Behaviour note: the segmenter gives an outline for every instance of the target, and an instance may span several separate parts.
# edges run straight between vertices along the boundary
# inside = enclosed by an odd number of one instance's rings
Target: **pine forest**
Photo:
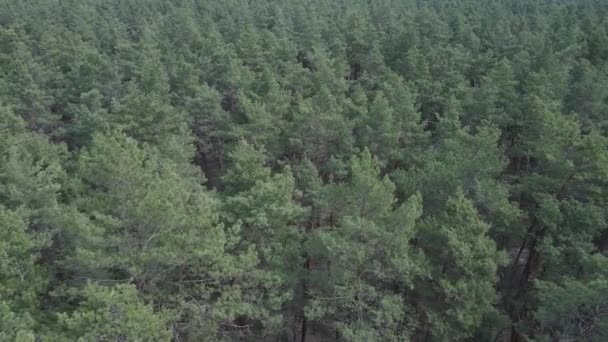
[[[0,342],[196,342],[200,341],[323,342],[446,342],[597,342],[608,341],[608,0],[0,0]]]

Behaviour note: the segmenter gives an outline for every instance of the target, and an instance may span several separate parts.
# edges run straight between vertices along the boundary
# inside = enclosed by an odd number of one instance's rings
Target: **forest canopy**
[[[361,341],[608,341],[608,2],[604,0],[90,0],[0,0],[0,341],[265,341],[272,342]]]

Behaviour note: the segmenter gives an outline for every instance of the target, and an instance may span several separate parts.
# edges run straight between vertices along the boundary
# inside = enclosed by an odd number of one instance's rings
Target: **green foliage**
[[[75,250],[69,261],[86,278],[99,281],[109,278],[122,282],[131,282],[135,284],[139,292],[153,297],[159,306],[177,310],[180,314],[189,315],[190,305],[196,302],[208,303],[218,295],[222,301],[223,290],[220,285],[225,279],[232,279],[241,267],[251,267],[236,263],[247,261],[248,255],[239,256],[243,260],[234,260],[223,252],[230,241],[218,220],[218,205],[216,200],[206,192],[195,177],[189,178],[179,171],[175,163],[145,145],[142,146],[119,131],[109,135],[95,135],[91,146],[80,154],[78,172],[82,181],[79,187],[81,196],[76,199],[76,204],[81,212],[86,213],[89,219],[74,228]],[[196,326],[194,330],[209,329],[219,320],[226,318],[222,313],[222,305],[218,305],[217,312],[200,313],[196,319],[200,327]],[[226,284],[227,304],[231,306],[229,297],[235,295]]]
[[[138,296],[134,286],[122,285],[107,288],[93,285],[88,285],[82,289],[80,301],[75,311],[69,314],[59,314],[59,323],[64,330],[62,338],[78,341],[111,340],[146,341],[170,341],[170,332],[167,326],[167,318],[160,313],[155,313],[152,306],[144,304]]]
[[[442,308],[449,307],[449,310],[432,310],[425,313],[425,320],[434,339],[443,340],[451,338],[460,339],[470,337],[481,322],[483,318],[494,310],[493,305],[496,299],[494,290],[497,269],[507,261],[505,256],[497,251],[495,242],[488,237],[489,225],[482,221],[473,206],[472,202],[465,198],[462,191],[457,191],[456,195],[447,200],[445,211],[435,218],[430,218],[423,223],[420,229],[420,244],[431,270],[420,279],[428,285],[426,287],[421,283],[414,289],[422,307],[433,307],[431,303],[443,302]]]
[[[600,0],[517,1],[305,0],[220,1],[200,0],[0,1],[0,341],[122,340],[231,341],[367,341],[606,340],[605,280],[608,275],[608,123],[608,7]]]
[[[217,222],[216,205],[195,178],[182,177],[177,169],[177,165],[144,146],[140,147],[136,141],[121,133],[114,133],[110,135],[96,135],[91,146],[80,154],[78,171],[82,182],[83,197],[77,199],[77,205],[92,218],[92,231],[83,231],[81,237],[102,249],[94,253],[101,255],[79,258],[84,261],[91,261],[103,268],[122,268],[129,276],[146,283],[157,277],[163,268],[178,265],[193,257],[204,259],[209,263],[222,254],[224,234]],[[107,254],[106,247],[115,252]]]
[[[45,270],[37,264],[40,257],[40,253],[46,242],[45,236],[28,232],[26,222],[20,213],[0,206],[0,275],[2,279],[0,286],[0,339],[5,340],[33,341],[32,329],[34,325],[33,315],[38,314],[38,301],[48,279]]]
[[[405,203],[398,205],[394,196],[395,187],[387,177],[381,178],[377,162],[366,149],[361,155],[351,159],[348,182],[327,185],[327,197],[332,209],[329,225],[314,232],[314,237],[309,242],[312,260],[318,265],[311,270],[311,300],[305,310],[307,318],[332,325],[342,338],[351,341],[361,341],[381,339],[394,340],[412,334],[412,311],[406,304],[408,300],[404,295],[407,288],[412,286],[412,277],[421,272],[416,255],[409,246],[414,234],[415,223],[421,214],[421,199],[419,195],[413,196]]]
[[[256,308],[251,317],[261,321],[268,326],[268,332],[278,328],[282,319],[281,311],[286,303],[292,298],[293,289],[298,279],[302,262],[300,244],[300,232],[297,225],[304,214],[304,209],[294,202],[295,190],[295,183],[289,168],[280,173],[272,174],[270,169],[265,166],[265,154],[241,140],[229,157],[232,164],[223,178],[226,196],[223,207],[222,217],[228,226],[236,225],[240,227],[237,246],[233,252],[239,254],[254,250],[259,259],[258,269],[253,274],[259,281],[258,288],[250,290],[260,294],[255,300]]]
[[[554,336],[565,339],[573,339],[589,341],[600,341],[605,339],[608,329],[608,316],[606,312],[606,296],[608,284],[604,277],[584,282],[566,278],[561,285],[541,281],[537,285],[540,303],[536,316],[541,323],[543,328]]]
[[[66,152],[63,146],[50,143],[46,137],[37,134],[24,132],[12,135],[6,134],[4,144],[0,149],[0,197],[5,205],[13,207],[25,206],[29,210],[40,210],[57,205],[57,197],[62,185],[66,180],[67,175],[62,165],[65,160]]]

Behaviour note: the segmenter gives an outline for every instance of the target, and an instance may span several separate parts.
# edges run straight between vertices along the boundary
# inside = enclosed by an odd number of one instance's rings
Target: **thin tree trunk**
[[[308,321],[307,323],[307,319],[304,315],[303,319],[302,328],[301,338],[301,342],[305,342],[306,340],[307,331],[308,327],[307,328]]]

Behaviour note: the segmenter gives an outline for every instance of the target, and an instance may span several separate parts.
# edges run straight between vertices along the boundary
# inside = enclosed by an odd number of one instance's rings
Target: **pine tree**
[[[488,236],[490,226],[481,220],[471,201],[469,201],[460,189],[456,194],[448,199],[444,211],[436,216],[427,218],[417,230],[419,241],[417,245],[425,254],[425,263],[428,268],[415,284],[412,295],[416,300],[416,306],[419,313],[418,334],[434,340],[454,339],[459,340],[471,337],[486,315],[493,313],[496,300],[494,286],[497,280],[496,271],[506,260],[505,256],[497,250],[496,245]]]
[[[195,338],[201,334],[215,331],[220,321],[233,319],[239,309],[232,309],[240,304],[239,285],[229,285],[256,261],[249,252],[232,258],[225,254],[225,248],[235,242],[229,237],[233,230],[224,231],[218,220],[218,204],[212,196],[205,192],[197,178],[188,178],[177,169],[178,165],[146,145],[141,145],[123,133],[117,132],[108,135],[95,135],[91,146],[81,153],[77,169],[81,178],[80,194],[75,203],[90,219],[75,228],[76,249],[69,261],[72,268],[93,281],[100,282],[108,278],[121,283],[132,283],[141,295],[151,298],[158,307],[173,310],[192,323],[177,327],[178,333]],[[212,311],[200,311],[201,307],[218,301],[217,307]]]
[[[37,328],[35,318],[40,317],[39,299],[42,295],[49,279],[43,267],[38,264],[41,252],[47,242],[48,235],[32,232],[28,228],[27,222],[19,211],[10,210],[0,205],[0,274],[3,280],[0,286],[0,340],[33,341],[35,329]]]
[[[168,326],[168,317],[154,312],[153,307],[144,303],[137,295],[137,291],[133,286],[121,285],[107,288],[88,284],[78,295],[79,304],[74,312],[69,314],[63,313],[58,316],[59,323],[63,330],[59,338],[72,339],[78,341],[101,340],[107,339],[114,340],[124,340],[169,341],[171,336]]]
[[[394,195],[395,187],[387,177],[381,179],[378,163],[367,150],[350,160],[350,178],[344,183],[327,185],[325,199],[327,220],[324,226],[312,232],[313,236],[308,243],[309,253],[314,266],[310,267],[310,283],[308,291],[310,298],[305,311],[306,318],[320,325],[328,324],[342,338],[349,341],[361,341],[373,339],[397,340],[412,333],[412,307],[408,307],[406,291],[412,285],[413,277],[421,271],[416,261],[417,257],[410,247],[410,241],[414,236],[415,222],[421,214],[421,200],[419,196],[414,196],[404,204],[397,204]]]
[[[222,179],[226,197],[221,216],[227,226],[238,225],[240,229],[236,248],[230,252],[238,255],[253,250],[260,261],[255,270],[250,270],[252,277],[258,281],[257,287],[248,290],[259,295],[250,294],[250,299],[255,306],[247,316],[249,320],[261,321],[265,328],[265,334],[280,331],[282,320],[282,311],[291,300],[300,275],[300,269],[303,262],[301,258],[300,233],[297,225],[305,212],[294,200],[296,193],[294,179],[288,167],[280,173],[272,173],[270,168],[266,166],[266,155],[242,140],[229,155],[232,164]]]

